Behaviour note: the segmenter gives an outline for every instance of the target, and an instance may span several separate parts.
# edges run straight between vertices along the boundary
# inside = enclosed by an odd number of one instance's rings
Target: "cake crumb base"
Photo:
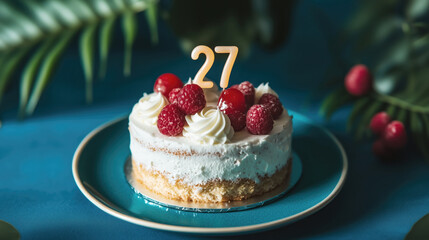
[[[169,199],[180,201],[206,203],[211,203],[226,202],[238,200],[242,200],[266,193],[275,188],[286,181],[288,186],[290,178],[292,166],[292,159],[289,159],[287,164],[282,168],[277,171],[271,176],[262,177],[259,183],[249,179],[238,179],[233,181],[229,180],[213,180],[203,184],[191,185],[185,184],[182,180],[178,180],[173,183],[161,172],[146,169],[142,164],[140,164],[133,160],[132,162],[133,174],[135,180],[144,188]]]

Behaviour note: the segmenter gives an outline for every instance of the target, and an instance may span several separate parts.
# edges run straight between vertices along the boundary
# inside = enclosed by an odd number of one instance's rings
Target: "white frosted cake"
[[[280,115],[278,107],[274,117],[269,107],[270,101],[266,99],[265,104],[252,105],[256,96],[259,104],[264,94],[277,97],[274,91],[266,84],[254,89],[250,99],[245,89],[243,97],[236,93],[242,90],[241,84],[230,88],[234,96],[228,97],[228,89],[221,94],[216,88],[199,90],[196,84],[187,84],[183,88],[176,82],[179,89],[175,91],[181,95],[176,100],[173,92],[161,90],[150,94],[145,94],[134,107],[129,117],[130,145],[134,175],[137,181],[146,188],[165,197],[176,200],[200,202],[220,202],[245,199],[268,192],[289,179],[292,164],[291,151],[292,119],[281,105]],[[197,94],[191,98],[197,100],[201,91],[204,95],[204,100],[185,106],[180,105],[189,104],[188,94]],[[239,106],[240,112],[236,112],[236,96],[240,96],[238,103],[245,99],[247,105],[244,109]],[[234,100],[232,105],[227,101]],[[230,110],[224,106],[230,106]]]

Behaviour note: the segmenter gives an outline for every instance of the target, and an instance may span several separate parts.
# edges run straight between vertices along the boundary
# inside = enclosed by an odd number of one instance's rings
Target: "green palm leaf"
[[[80,39],[80,50],[81,58],[85,75],[86,85],[86,102],[91,103],[93,98],[92,95],[93,73],[93,68],[94,50],[93,52],[94,44],[95,32],[97,28],[96,23],[87,27],[83,31],[82,35]]]
[[[5,57],[5,61],[4,59],[5,64],[0,67],[0,103],[1,103],[3,95],[11,77],[11,76],[23,57],[24,57],[27,52],[29,51],[30,47],[25,47],[25,48],[13,51],[11,51],[10,56]]]
[[[344,87],[340,87],[340,88],[336,90],[332,93],[324,100],[320,109],[320,114],[326,118],[326,119],[330,119],[333,113],[342,106],[347,103],[351,101],[353,98],[350,94],[349,95]]]
[[[369,124],[371,120],[371,119],[377,112],[381,111],[383,107],[383,103],[381,102],[375,102],[369,107],[368,108],[362,116],[358,124],[358,126],[356,132],[356,138],[359,140],[363,138],[365,136],[369,135]]]
[[[425,138],[424,125],[424,124],[420,117],[418,113],[412,113],[410,117],[411,127],[412,137],[413,135],[414,140],[421,151],[428,159],[429,157],[429,149],[426,147],[429,146],[429,142],[426,135],[426,137]]]
[[[146,15],[150,30],[151,34],[151,39],[153,43],[158,43],[158,34],[157,17],[158,17],[157,13],[158,9],[157,8],[157,4],[153,3],[149,3],[148,6],[146,13]]]
[[[132,52],[132,46],[134,42],[136,36],[137,26],[137,21],[135,15],[131,12],[126,12],[123,17],[122,21],[122,25],[125,39],[125,44],[124,49],[125,47],[124,60],[124,73],[125,77],[130,75]]]
[[[48,51],[50,46],[54,43],[55,38],[47,40],[36,52],[31,59],[27,64],[27,65],[24,69],[24,73],[21,78],[20,91],[20,104],[19,111],[21,117],[25,116],[25,111],[26,105],[28,101],[32,85],[34,81],[34,77],[44,57]]]
[[[6,0],[0,2],[0,102],[14,73],[20,66],[24,66],[21,77],[20,86],[20,115],[25,116],[33,113],[44,90],[49,82],[64,51],[70,43],[75,34],[80,33],[79,47],[86,84],[86,98],[88,102],[92,102],[92,89],[95,65],[94,58],[95,53],[94,43],[98,37],[99,49],[99,71],[100,77],[104,77],[106,73],[108,54],[113,35],[115,19],[123,18],[123,34],[125,39],[124,68],[124,74],[128,76],[131,71],[131,59],[132,47],[137,34],[137,21],[136,14],[148,9],[147,19],[149,23],[152,40],[157,42],[157,0],[95,0],[91,1],[83,0],[64,1],[60,0]],[[99,26],[101,31],[96,31]],[[24,56],[29,55],[28,60]]]
[[[75,31],[70,31],[63,35],[59,38],[57,43],[52,47],[46,55],[41,66],[39,73],[35,82],[35,85],[31,93],[28,104],[25,110],[26,115],[31,115],[34,111],[36,107],[41,95],[43,91],[46,87],[49,81],[53,71],[55,67],[58,63],[58,59],[75,33]]]
[[[406,123],[408,113],[406,109],[402,108],[397,115],[396,119],[404,123]]]
[[[106,73],[108,56],[114,25],[116,19],[117,18],[113,17],[112,18],[108,18],[104,23],[102,23],[100,30],[99,45],[99,49],[100,67],[99,74],[100,78],[104,78]]]
[[[356,118],[364,112],[366,107],[370,105],[371,103],[371,98],[369,97],[365,97],[357,101],[353,108],[353,109],[349,116],[347,124],[347,131],[351,131],[355,122]]]

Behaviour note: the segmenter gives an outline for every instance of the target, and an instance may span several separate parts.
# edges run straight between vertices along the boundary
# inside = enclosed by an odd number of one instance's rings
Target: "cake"
[[[134,178],[145,188],[170,199],[206,203],[213,203],[247,199],[268,192],[281,184],[289,181],[292,163],[291,152],[292,118],[281,104],[276,93],[265,83],[256,88],[248,81],[233,86],[221,92],[215,84],[212,88],[203,89],[189,80],[185,86],[175,74],[163,74],[155,81],[154,93],[146,94],[135,104],[129,117],[130,147],[132,159],[132,170]]]

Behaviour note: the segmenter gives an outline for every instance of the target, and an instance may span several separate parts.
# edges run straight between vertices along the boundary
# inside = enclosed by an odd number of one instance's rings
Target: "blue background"
[[[93,105],[86,105],[84,98],[84,83],[80,60],[76,46],[72,46],[60,63],[53,80],[42,97],[34,116],[23,121],[16,120],[16,112],[18,96],[15,87],[7,94],[2,107],[3,126],[0,130],[0,218],[14,225],[25,239],[133,239],[137,238],[152,239],[183,239],[191,236],[154,230],[134,225],[115,218],[103,212],[90,203],[80,192],[74,182],[71,170],[72,155],[82,138],[93,129],[102,123],[129,113],[132,106],[145,91],[150,91],[157,76],[165,72],[174,72],[185,81],[196,73],[200,65],[182,53],[174,36],[165,24],[161,24],[160,44],[151,47],[146,26],[140,26],[141,38],[136,42],[131,78],[124,78],[122,74],[122,41],[119,37],[114,42],[115,46],[111,53],[107,78],[95,83],[94,101]],[[249,58],[236,63],[231,76],[231,84],[247,80],[256,84],[268,81],[279,94],[285,107],[299,112],[331,130],[343,144],[349,157],[350,171],[342,192],[323,210],[301,221],[279,229],[243,237],[243,239],[256,238],[347,239],[382,239],[403,238],[414,222],[429,212],[429,166],[412,146],[405,153],[402,161],[391,163],[380,162],[371,154],[371,141],[355,142],[345,130],[345,123],[349,109],[342,109],[327,123],[317,115],[320,100],[307,101],[321,80],[332,58],[327,46],[328,37],[312,13],[313,8],[321,9],[332,21],[332,28],[338,29],[356,6],[348,1],[331,0],[327,1],[306,0],[298,3],[294,12],[293,23],[288,43],[277,51],[267,53],[255,46]],[[207,75],[214,80],[219,79],[223,63],[219,61]]]

